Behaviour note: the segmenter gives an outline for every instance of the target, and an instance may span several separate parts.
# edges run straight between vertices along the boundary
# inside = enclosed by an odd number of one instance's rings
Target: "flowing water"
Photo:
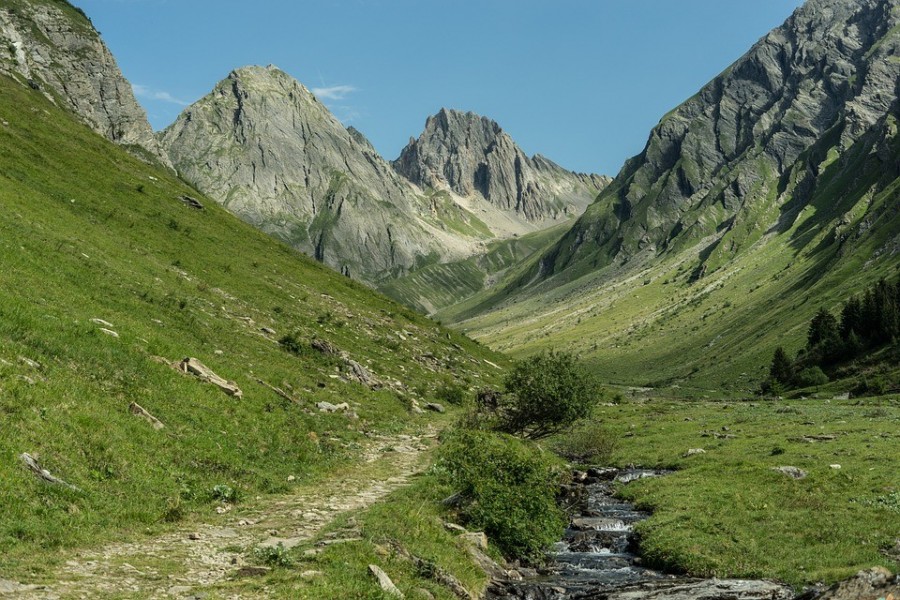
[[[494,580],[485,597],[490,599],[551,600],[567,599],[600,600],[637,600],[641,598],[655,598],[719,600],[768,600],[793,598],[788,588],[767,581],[719,580],[704,580],[680,578],[644,567],[637,551],[633,529],[635,523],[648,517],[648,513],[636,510],[634,506],[615,497],[616,483],[627,483],[641,478],[662,476],[666,472],[637,469],[591,469],[578,485],[568,487],[569,494],[579,498],[578,509],[562,539],[553,549],[548,564],[535,572],[526,571],[523,580]]]

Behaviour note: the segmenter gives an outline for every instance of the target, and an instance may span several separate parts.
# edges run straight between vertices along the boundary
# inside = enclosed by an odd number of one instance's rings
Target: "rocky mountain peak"
[[[186,109],[160,138],[181,175],[237,215],[345,274],[373,284],[389,273],[402,273],[419,264],[427,256],[429,261],[461,255],[464,244],[428,220],[433,213],[408,182],[398,175],[357,129],[345,128],[308,89],[288,74],[271,65],[242,67],[233,71],[206,96]]]
[[[423,133],[407,145],[393,165],[398,172],[420,187],[449,190],[463,197],[479,196],[496,206],[530,221],[557,219],[580,213],[608,181],[572,173],[545,159],[536,160],[528,157],[496,121],[473,113],[443,108],[427,119]]]
[[[155,138],[145,112],[135,99],[132,87],[122,74],[114,58],[85,14],[67,2],[43,0],[8,0],[0,10],[0,42],[8,51],[0,59],[0,72],[43,92],[49,100],[70,110],[96,132],[115,142],[131,148],[139,148],[153,159],[172,167]]]

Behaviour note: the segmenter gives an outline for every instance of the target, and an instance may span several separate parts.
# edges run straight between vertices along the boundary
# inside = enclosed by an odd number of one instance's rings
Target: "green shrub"
[[[272,567],[282,567],[287,568],[293,566],[293,560],[290,555],[288,550],[281,542],[275,546],[261,547],[256,548],[253,553],[256,562]]]
[[[239,494],[238,490],[226,484],[217,484],[212,489],[211,495],[213,499],[224,502],[235,503],[239,502]]]
[[[452,379],[448,378],[440,383],[434,394],[435,398],[439,401],[454,405],[461,405],[465,402],[467,394],[466,388]]]
[[[505,379],[504,413],[502,428],[509,433],[522,434],[532,439],[545,437],[562,429],[580,419],[589,417],[601,393],[597,380],[577,358],[570,353],[549,351],[541,353],[517,362]]]
[[[563,512],[556,503],[556,495],[563,476],[563,469],[558,459],[551,454],[543,452],[528,443],[508,435],[483,431],[455,429],[448,434],[440,450],[435,471],[459,492],[459,510],[461,519],[471,527],[484,530],[491,540],[507,555],[519,557],[535,557],[560,538],[567,521]]]
[[[817,366],[813,366],[803,370],[796,375],[795,380],[798,387],[809,387],[823,385],[829,382],[828,376],[823,372],[821,368]]]
[[[597,421],[585,421],[574,427],[553,441],[552,447],[559,454],[568,460],[585,464],[608,465],[618,445],[618,440]]]

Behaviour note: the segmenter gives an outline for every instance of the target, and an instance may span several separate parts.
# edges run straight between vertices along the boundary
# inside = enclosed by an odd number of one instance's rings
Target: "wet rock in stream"
[[[626,483],[643,478],[664,475],[662,471],[642,470],[592,469],[585,473],[576,473],[575,484],[565,490],[566,502],[579,507],[562,539],[553,549],[548,564],[537,573],[520,581],[494,579],[484,596],[489,599],[550,600],[572,599],[591,600],[636,600],[645,598],[679,600],[788,600],[794,596],[789,588],[769,581],[723,580],[701,580],[673,576],[643,567],[636,553],[633,524],[650,516],[615,497],[614,485],[619,482]]]

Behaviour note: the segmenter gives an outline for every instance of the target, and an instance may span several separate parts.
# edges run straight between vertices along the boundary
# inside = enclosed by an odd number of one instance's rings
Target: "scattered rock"
[[[790,600],[794,595],[789,588],[772,582],[762,581],[728,580],[709,579],[699,581],[651,582],[620,587],[603,596],[605,600],[650,600],[654,599],[677,600],[695,600],[699,599],[718,600],[730,599],[737,600]]]
[[[0,579],[0,595],[9,594],[16,594],[29,591],[41,590],[45,587],[34,585],[27,585],[16,582],[15,581]]]
[[[457,524],[449,522],[444,522],[443,524],[444,528],[451,532],[462,533],[468,533],[467,529]]]
[[[261,566],[253,566],[249,565],[240,568],[237,572],[236,575],[240,577],[258,577],[267,575],[271,570],[269,567]]]
[[[159,430],[164,429],[165,425],[145,409],[135,402],[132,402],[129,407],[131,414],[141,417],[151,425],[155,430]]]
[[[438,403],[427,403],[425,406],[426,409],[439,413],[445,413],[446,410],[442,404]]]
[[[97,325],[108,328],[113,328],[114,326],[113,324],[105,320],[98,318],[93,318],[92,317],[91,322]]]
[[[780,472],[785,475],[797,480],[805,478],[808,473],[794,466],[780,466],[778,467],[771,467],[772,470]]]
[[[259,330],[264,334],[272,336],[276,336],[277,335],[276,331],[268,327],[263,327]]]
[[[321,571],[315,570],[307,570],[300,573],[300,578],[305,580],[309,580],[321,577],[325,574]]]
[[[381,588],[389,595],[400,598],[404,598],[404,594],[397,588],[388,575],[378,566],[371,564],[368,567],[373,576],[375,576]]]
[[[435,600],[434,596],[431,592],[426,589],[422,588],[415,588],[411,593],[413,598],[420,600]]]
[[[48,483],[65,487],[74,491],[81,492],[80,488],[68,483],[61,479],[51,474],[48,470],[41,468],[35,457],[27,453],[22,453],[19,458],[27,468],[42,480]]]
[[[701,448],[694,448],[687,450],[687,452],[683,455],[684,457],[688,457],[705,454],[706,453],[705,449]]]
[[[118,338],[120,337],[118,333],[112,330],[105,328],[100,328],[99,331],[109,336],[114,338]]]
[[[795,600],[880,600],[892,597],[900,599],[900,578],[896,577],[883,567],[874,567],[869,569],[861,571],[851,578],[842,582],[837,583],[826,590],[815,589],[798,596]]]
[[[18,357],[19,362],[20,362],[33,369],[38,370],[42,370],[42,365],[39,363],[33,360],[23,356]]]
[[[260,548],[277,548],[278,546],[282,546],[286,549],[291,549],[299,545],[305,541],[300,538],[286,538],[276,537],[272,536],[257,545]]]
[[[324,354],[329,355],[336,355],[341,352],[333,345],[324,339],[317,338],[312,340],[311,345],[312,348]]]
[[[331,413],[337,412],[339,410],[337,406],[331,403],[324,401],[316,403],[316,407],[318,408],[320,412]]]
[[[196,199],[190,196],[183,195],[179,198],[182,203],[194,209],[201,210],[205,207]]]
[[[216,386],[228,395],[237,398],[242,398],[243,393],[234,382],[223,379],[206,366],[196,358],[188,357],[172,365],[175,369],[185,373],[193,375],[204,381],[212,384]]]
[[[466,532],[459,537],[465,541],[465,542],[483,550],[488,550],[488,538],[484,532]]]
[[[200,534],[196,532],[192,532],[188,534],[188,539],[194,541],[200,540],[201,538]]]
[[[828,466],[834,470],[839,470],[843,467],[839,464],[832,464]]]

